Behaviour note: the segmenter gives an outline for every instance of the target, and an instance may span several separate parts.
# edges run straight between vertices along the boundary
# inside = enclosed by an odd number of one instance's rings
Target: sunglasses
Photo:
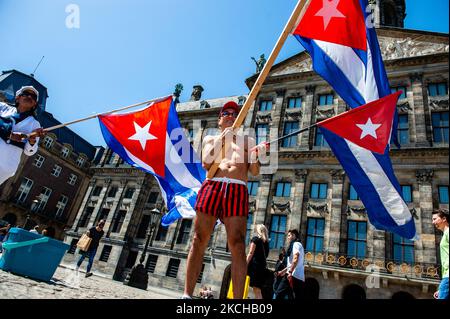
[[[237,117],[238,114],[235,112],[224,111],[221,113],[221,117],[231,116],[233,117]]]
[[[24,92],[19,95],[20,96],[25,97],[29,97],[36,101],[37,100],[37,96],[33,93],[28,92]]]

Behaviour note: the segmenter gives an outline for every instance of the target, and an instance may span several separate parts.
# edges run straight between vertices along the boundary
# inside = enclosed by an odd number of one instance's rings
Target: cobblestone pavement
[[[38,281],[20,276],[0,270],[0,299],[175,299],[180,297],[180,293],[164,289],[149,287],[147,291],[127,286],[120,282],[96,276],[85,278],[85,272],[78,273],[73,269],[62,267],[58,267],[50,283]]]

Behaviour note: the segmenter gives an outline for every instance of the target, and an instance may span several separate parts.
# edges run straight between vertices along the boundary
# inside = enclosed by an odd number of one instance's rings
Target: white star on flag
[[[346,18],[346,16],[336,8],[339,4],[340,0],[323,0],[323,6],[315,15],[323,18],[324,26],[324,30],[326,30],[331,19],[334,18]]]
[[[149,132],[152,121],[148,122],[144,127],[140,127],[135,121],[134,124],[135,129],[136,133],[133,136],[129,137],[129,140],[135,140],[139,141],[144,151],[145,151],[146,142],[149,140],[153,140],[158,138],[156,137]]]
[[[355,124],[362,130],[361,134],[360,139],[362,139],[366,136],[369,135],[377,139],[376,130],[382,125],[380,124],[376,124],[372,123],[371,117],[370,119],[369,117],[366,123],[367,124]]]

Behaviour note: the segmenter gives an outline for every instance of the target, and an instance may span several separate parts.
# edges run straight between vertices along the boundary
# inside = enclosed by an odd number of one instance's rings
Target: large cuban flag
[[[185,135],[178,118],[174,102],[170,96],[152,103],[144,109],[134,112],[122,114],[99,115],[99,120],[102,133],[107,145],[125,161],[131,165],[155,176],[158,182],[168,210],[167,214],[163,216],[161,224],[165,227],[180,218],[193,218],[195,214],[194,207],[198,191],[206,175],[199,159]]]
[[[367,0],[311,0],[293,33],[312,58],[314,70],[326,80],[352,109],[386,96],[391,93],[375,30],[371,24]],[[395,176],[389,156],[389,145],[382,154],[374,153],[334,134],[327,130],[322,130],[324,136],[343,167],[365,206],[371,223],[378,229],[390,231],[408,239],[417,238],[414,221],[408,208],[401,196],[400,186]],[[395,134],[396,120],[394,120],[391,136]]]

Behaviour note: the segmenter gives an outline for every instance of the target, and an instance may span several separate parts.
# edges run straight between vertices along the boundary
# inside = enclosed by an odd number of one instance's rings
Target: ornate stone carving
[[[431,183],[434,172],[432,169],[423,169],[421,170],[417,170],[416,173],[416,177],[418,182],[421,183]]]
[[[108,178],[104,180],[104,184],[107,186],[108,185],[112,182],[112,179],[110,178]]]
[[[330,170],[330,174],[332,177],[333,183],[342,183],[344,179],[345,175],[345,171],[341,169],[333,169],[335,170]]]
[[[202,86],[200,85],[195,85],[194,87],[193,85],[193,90],[191,96],[190,101],[199,101],[201,98],[202,93],[204,90]]]
[[[308,172],[306,169],[297,169],[299,170],[295,170],[295,178],[296,182],[303,182],[303,184],[306,180]]]
[[[202,100],[200,103],[200,109],[204,109],[209,108],[211,107],[209,103],[205,100]]]
[[[294,109],[292,110],[286,109],[286,111],[284,115],[284,118],[287,120],[299,120],[302,116],[302,110],[300,109]]]
[[[306,93],[309,94],[313,94],[315,93],[315,89],[317,87],[313,85],[308,85],[306,86],[305,87]]]
[[[309,72],[313,70],[312,67],[312,62],[310,58],[309,57],[305,59],[304,60],[295,62],[290,64],[286,66],[282,69],[271,73],[272,76],[284,75],[298,73],[305,72]]]
[[[449,45],[444,43],[435,43],[419,41],[414,40],[409,37],[405,38],[394,38],[380,37],[379,39],[381,51],[383,56],[383,60],[388,60],[418,56],[430,55],[432,54],[449,52]]]
[[[366,214],[366,208],[363,206],[358,206],[349,204],[347,207],[347,208],[346,212],[348,216],[352,214],[353,213],[360,215]]]
[[[407,113],[412,110],[412,109],[409,104],[409,103],[405,98],[403,102],[402,100],[397,106],[399,112],[402,113]]]
[[[271,206],[274,211],[279,212],[283,212],[287,211],[287,213],[291,213],[290,204],[290,202],[288,202],[284,204],[278,204],[274,202],[272,202]]]
[[[328,207],[328,203],[325,201],[318,202],[310,200],[306,203],[306,209],[310,212],[314,212],[318,213],[323,216],[325,213],[329,213]]]
[[[447,95],[445,96],[443,96],[429,97],[429,105],[431,109],[435,111],[442,110],[448,110],[449,108],[449,96]]]
[[[96,178],[92,178],[89,182],[89,186],[94,187],[97,181],[97,179]]]
[[[261,114],[257,114],[256,118],[258,123],[265,123],[272,122],[272,120],[271,113],[265,113]]]
[[[272,176],[274,175],[268,174],[262,174],[261,180],[263,181],[261,182],[270,182],[272,180]]]
[[[286,91],[286,89],[282,88],[278,89],[277,88],[276,93],[277,97],[283,97],[285,95]]]
[[[321,119],[333,117],[335,114],[335,109],[333,105],[329,105],[331,106],[321,106],[316,108],[315,112],[318,119]]]

